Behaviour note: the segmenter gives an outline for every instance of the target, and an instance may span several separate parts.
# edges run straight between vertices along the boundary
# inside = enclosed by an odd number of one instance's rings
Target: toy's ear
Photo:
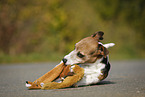
[[[100,44],[98,44],[98,55],[103,55],[106,59],[106,57],[109,53],[110,52],[106,49],[108,48],[106,48]]]
[[[93,39],[94,38],[98,40],[96,41],[103,40],[103,38],[104,32],[100,31],[97,32],[92,35]]]

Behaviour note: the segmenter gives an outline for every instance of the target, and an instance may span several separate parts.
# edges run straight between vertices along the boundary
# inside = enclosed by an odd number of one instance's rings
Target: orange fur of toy
[[[65,66],[64,63],[62,63],[58,65],[44,75],[38,79],[33,82],[39,81],[41,84],[41,82],[45,83],[50,82],[56,79],[60,74]]]
[[[45,74],[33,82],[27,81],[29,85],[30,84],[32,85],[28,88],[31,89],[58,89],[72,86],[74,84],[77,82],[83,77],[84,73],[84,69],[77,65],[75,65],[75,67],[73,69],[74,72],[72,73],[74,73],[73,76],[69,76],[67,75],[70,71],[70,69],[71,65],[64,65],[64,63],[62,63],[60,64],[55,67],[50,71]],[[65,77],[66,77],[63,81],[62,83],[53,82],[56,78],[60,77],[58,78]],[[44,83],[43,87],[41,87],[40,83]]]
[[[68,66],[65,66],[62,72],[59,77],[60,78],[62,78],[63,76],[63,78],[67,76],[70,71],[70,69],[71,65],[66,65]]]
[[[48,72],[33,82],[28,81],[28,84],[31,84],[32,86],[28,88],[31,89],[35,89],[37,86],[37,89],[40,89],[41,88],[40,83],[47,83],[52,81],[56,79],[60,74],[64,68],[65,67],[64,63],[62,63],[58,65]]]
[[[45,83],[41,89],[57,89],[69,87],[73,85],[82,79],[82,78],[84,74],[84,69],[77,65],[75,65],[75,67],[73,69],[74,75],[72,76],[67,76],[64,80],[64,81],[60,83],[54,82]]]

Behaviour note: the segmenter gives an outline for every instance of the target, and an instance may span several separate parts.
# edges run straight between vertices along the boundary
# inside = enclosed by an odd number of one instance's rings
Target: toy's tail
[[[59,76],[63,69],[65,65],[63,64],[65,63],[61,63],[55,67],[51,70],[36,80],[33,82],[38,81],[41,83],[42,81],[43,83],[50,82],[54,80]]]
[[[52,82],[53,81],[58,77],[59,77],[60,73],[61,73],[65,66],[63,62],[62,62],[59,64],[51,70],[36,80],[34,82],[26,81],[26,87],[28,87],[30,89],[36,89],[36,85],[37,86],[43,82],[44,83]],[[39,89],[41,87],[40,85]]]

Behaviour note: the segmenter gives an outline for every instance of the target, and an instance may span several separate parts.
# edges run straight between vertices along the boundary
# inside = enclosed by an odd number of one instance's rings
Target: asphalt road
[[[25,82],[26,80],[33,81],[53,68],[57,63],[50,63],[20,64],[13,64],[5,65],[1,64],[0,67],[0,97],[145,97],[145,60],[137,61],[138,60],[134,61],[114,61],[110,62],[111,64],[111,70],[109,75],[108,78],[98,84],[89,86],[75,88],[71,88],[52,90],[28,90],[25,86]]]

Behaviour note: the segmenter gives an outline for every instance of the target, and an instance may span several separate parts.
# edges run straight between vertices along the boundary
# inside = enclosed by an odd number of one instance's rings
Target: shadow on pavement
[[[96,84],[92,84],[95,85],[103,85],[112,84],[116,84],[116,82],[108,81],[102,81]]]
[[[88,85],[87,85],[76,87],[74,87],[74,86],[62,89],[56,89],[56,91],[71,90],[76,89],[80,89],[86,87],[90,87],[103,85],[116,84],[116,82],[108,81],[102,81],[96,84]]]

